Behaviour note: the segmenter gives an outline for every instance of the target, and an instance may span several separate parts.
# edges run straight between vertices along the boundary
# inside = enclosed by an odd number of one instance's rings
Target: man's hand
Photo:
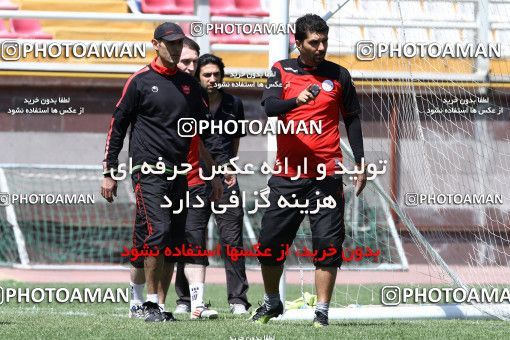
[[[310,91],[310,87],[314,84],[311,84],[304,90],[300,93],[296,99],[296,102],[298,106],[304,105],[315,98],[313,94]]]
[[[102,182],[101,191],[101,195],[110,203],[114,201],[113,197],[115,196],[116,198],[117,194],[117,181],[110,177],[104,177]]]
[[[236,176],[233,174],[226,174],[224,177],[224,182],[227,184],[228,188],[229,188],[235,185],[237,182]]]
[[[367,179],[366,173],[365,171],[361,174],[357,174],[356,176],[357,178],[355,182],[355,190],[356,196],[359,196],[363,190],[366,185]]]
[[[209,200],[215,202],[213,201],[217,201],[222,198],[223,192],[223,185],[220,178],[218,177],[214,177],[211,181],[212,190]]]

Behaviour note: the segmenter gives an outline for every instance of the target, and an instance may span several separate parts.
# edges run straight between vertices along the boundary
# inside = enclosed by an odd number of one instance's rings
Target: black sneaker
[[[315,311],[315,316],[313,321],[313,325],[315,328],[319,328],[328,326],[329,324],[327,315],[319,311]]]
[[[165,322],[172,322],[177,321],[176,319],[171,312],[162,312],[164,319]]]
[[[277,307],[273,309],[269,310],[264,302],[253,314],[251,317],[251,320],[257,323],[261,324],[265,324],[272,318],[278,317],[279,315],[283,314],[283,305],[281,301],[280,301]]]
[[[144,308],[144,314],[146,323],[147,322],[162,322],[166,321],[164,316],[158,304],[148,301],[141,306]]]

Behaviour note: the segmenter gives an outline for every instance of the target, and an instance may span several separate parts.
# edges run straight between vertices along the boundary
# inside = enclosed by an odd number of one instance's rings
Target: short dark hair
[[[295,39],[300,41],[304,41],[307,37],[307,33],[321,33],[328,34],[329,28],[325,20],[319,16],[314,14],[307,14],[301,17],[296,20],[295,27]]]
[[[217,65],[220,71],[222,81],[224,77],[224,70],[225,66],[221,58],[212,54],[205,54],[201,56],[200,56],[197,63],[197,68],[196,77],[199,78],[201,69],[204,66],[211,64]]]
[[[188,48],[197,52],[197,55],[200,55],[200,47],[195,41],[188,37],[184,37],[183,42],[183,46],[184,46]]]

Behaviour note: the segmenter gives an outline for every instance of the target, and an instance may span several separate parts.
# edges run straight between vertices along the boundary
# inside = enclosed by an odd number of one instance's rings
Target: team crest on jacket
[[[182,85],[181,87],[184,94],[188,95],[190,94],[190,90],[191,90],[189,85]]]
[[[322,89],[327,92],[329,92],[333,90],[334,86],[334,84],[331,80],[327,79],[322,82]]]

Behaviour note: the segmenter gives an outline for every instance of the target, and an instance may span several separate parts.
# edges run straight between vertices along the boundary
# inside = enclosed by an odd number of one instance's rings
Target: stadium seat
[[[183,23],[179,23],[179,25],[182,29],[184,34],[189,37],[191,37],[190,24],[189,22],[181,22]]]
[[[243,12],[243,16],[256,16],[260,17],[269,16],[269,12],[266,11],[261,8],[260,4],[260,0],[235,0],[235,4],[238,10],[239,10]]]
[[[193,36],[191,34],[191,24],[188,22],[180,22],[179,25],[179,27],[180,25],[185,36],[190,37],[188,38],[193,38]]]
[[[496,30],[495,29],[494,34],[489,34],[493,36],[494,36],[494,42],[500,43],[503,45],[510,45],[510,34],[507,33],[507,32],[500,30]]]
[[[392,27],[366,27],[365,30],[367,39],[377,42],[396,42],[398,41],[395,33]]]
[[[457,8],[458,15],[457,16],[458,20],[473,21],[475,20],[475,4],[473,3],[463,3],[459,2],[454,4]],[[489,4],[489,11],[490,9],[491,8]],[[489,15],[490,17],[490,12]]]
[[[18,35],[14,33],[9,31],[7,27],[6,27],[3,19],[0,19],[0,38],[17,38],[18,36]]]
[[[12,1],[6,0],[0,0],[0,10],[17,10],[19,7],[11,2]]]
[[[246,38],[247,38],[249,42],[247,43],[251,44],[260,45],[265,45],[269,44],[269,35],[257,33],[253,32],[253,34],[247,34],[242,36]],[[252,24],[250,25],[253,27],[252,30],[254,29],[254,25]]]
[[[75,1],[63,0],[18,0],[21,10],[48,11],[81,12],[121,13],[129,13],[129,7],[126,0],[79,0]]]
[[[425,11],[424,4],[419,1],[401,1],[399,5],[403,16],[408,20],[433,20],[435,17],[431,17],[429,13]]]
[[[404,35],[403,29],[399,28],[397,31],[397,37],[398,41],[402,41],[419,43],[426,42],[435,42],[434,38],[428,29],[424,28],[405,28],[405,40]]]
[[[210,38],[210,42],[213,44],[248,44],[250,43],[249,39],[241,35],[233,34],[216,34],[212,33]]]
[[[182,12],[180,13],[185,14],[193,14],[194,12],[194,6],[195,0],[176,0],[176,5],[180,8]]]
[[[53,35],[42,31],[42,29],[39,20],[35,19],[10,19],[11,28],[13,32],[17,34],[19,38],[30,39],[53,39]]]
[[[269,35],[261,34],[252,34],[246,36],[249,42],[249,44],[261,45],[265,45],[269,44]]]
[[[437,29],[437,28],[432,30],[432,40],[439,43],[444,44],[449,43],[453,41],[458,43],[461,39],[461,30],[459,29]]]
[[[458,12],[454,9],[453,3],[445,3],[427,2],[425,7],[425,11],[429,14],[426,15],[437,20],[458,20],[460,19],[457,15]]]
[[[222,16],[243,16],[243,11],[239,10],[236,6],[235,4],[235,0],[210,0],[210,11],[211,15]]]
[[[400,14],[394,2],[385,1],[377,1],[372,0],[368,1],[362,1],[360,4],[361,10],[358,14],[364,18],[377,19],[400,19]]]
[[[289,36],[289,43],[291,46],[294,45],[296,40],[295,37],[294,33],[291,33],[290,31]]]
[[[476,42],[475,37],[476,35],[474,30],[466,29],[460,29],[459,31],[460,39],[459,41],[463,43],[474,43]],[[490,32],[489,37],[493,34],[491,33]]]
[[[489,6],[489,19],[490,21],[499,22],[508,22],[508,15],[510,12],[510,4],[498,3],[490,3]]]
[[[348,1],[337,14],[339,19],[340,18],[357,18],[362,17],[363,13],[362,12],[361,6],[359,2],[353,1]],[[306,3],[302,3],[300,7],[296,9],[296,18],[302,15],[302,8],[306,7],[308,3],[304,2]]]
[[[141,8],[143,13],[169,14],[182,14],[183,10],[179,8],[176,4],[176,0],[142,0],[141,4]]]
[[[339,46],[353,48],[358,41],[364,39],[362,32],[360,27],[336,27],[334,26],[330,28],[329,40],[328,44],[331,46]]]

